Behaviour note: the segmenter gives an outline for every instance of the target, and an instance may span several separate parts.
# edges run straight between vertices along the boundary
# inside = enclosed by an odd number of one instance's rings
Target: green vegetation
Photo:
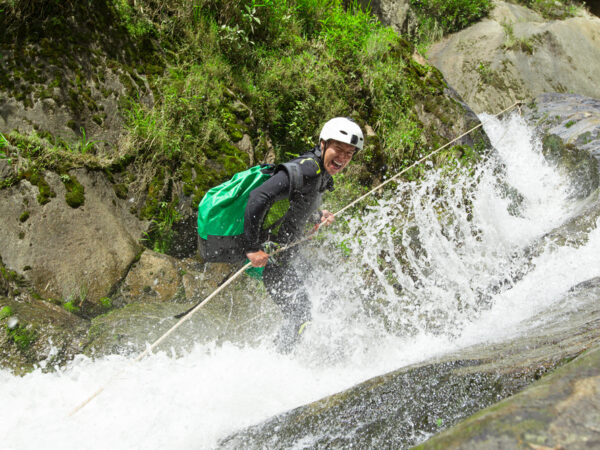
[[[560,20],[576,16],[579,10],[585,5],[585,1],[569,0],[510,0],[512,3],[521,4],[540,13],[544,18],[556,20],[556,19]]]
[[[62,305],[65,310],[71,313],[77,313],[80,311],[80,307],[75,304],[74,300],[68,300]]]
[[[6,332],[10,341],[11,341],[22,351],[27,351],[37,337],[37,333],[33,330],[26,327],[27,326],[19,325],[11,329],[6,326]]]
[[[13,314],[11,307],[7,306],[0,308],[0,320],[2,320],[9,317]]]
[[[73,208],[77,208],[84,204],[85,199],[84,194],[85,189],[78,181],[75,176],[71,176],[65,174],[60,177],[66,189],[65,199],[68,205]]]
[[[99,301],[102,306],[106,309],[110,309],[113,307],[112,300],[111,298],[107,297],[101,297]]]
[[[476,22],[487,15],[492,8],[492,4],[491,0],[410,0],[411,5],[416,14],[418,24],[415,38],[419,46],[419,50],[422,50],[432,43],[440,39],[447,34],[459,31]]]
[[[505,41],[503,47],[507,50],[521,51],[529,54],[533,54],[534,50],[534,43],[532,39],[528,38],[519,38],[515,37],[514,32],[513,24],[508,22],[504,22],[501,24],[505,32]]]
[[[19,2],[0,0],[0,5],[7,13],[0,21],[6,30],[1,41],[10,49],[6,57],[7,71],[20,77],[0,77],[0,88],[28,107],[42,98],[53,98],[57,104],[66,105],[74,116],[67,124],[78,137],[70,141],[40,129],[28,135],[9,133],[1,149],[5,158],[19,156],[28,162],[2,183],[3,188],[27,179],[40,188],[39,203],[48,203],[55,195],[41,175],[48,169],[63,175],[69,205],[76,207],[84,203],[83,187],[66,173],[78,167],[105,171],[119,198],[142,198],[132,211],[152,224],[145,242],[148,247],[165,252],[173,242],[173,224],[191,214],[207,190],[248,166],[274,156],[277,162],[308,150],[316,141],[318,131],[326,119],[337,115],[353,117],[361,126],[370,125],[374,132],[341,185],[357,191],[353,184],[368,186],[388,172],[396,172],[448,139],[437,126],[423,124],[418,115],[419,105],[450,128],[452,111],[459,107],[448,103],[444,93],[445,84],[438,71],[413,61],[414,45],[383,25],[357,1],[325,0],[203,0],[160,3],[150,1],[102,0],[88,4],[42,0]],[[412,1],[425,30],[426,19],[445,33],[458,30],[486,15],[491,5],[488,0],[447,1]],[[106,98],[116,98],[127,134],[117,148],[94,138],[106,124]],[[107,80],[118,78],[126,94],[115,91]],[[19,52],[16,43],[27,50],[25,58]],[[68,38],[77,34],[78,43]]]

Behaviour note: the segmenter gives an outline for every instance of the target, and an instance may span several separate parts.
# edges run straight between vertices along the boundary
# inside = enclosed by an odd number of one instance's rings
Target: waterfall
[[[277,354],[268,335],[261,345],[245,346],[233,343],[198,345],[181,357],[162,351],[137,363],[116,354],[95,361],[80,355],[65,368],[47,374],[39,369],[20,378],[0,369],[0,447],[8,449],[135,448],[160,449],[214,448],[219,440],[231,433],[285,411],[342,390],[371,377],[477,343],[500,341],[527,331],[527,320],[556,321],[557,300],[572,287],[599,274],[600,230],[598,222],[583,244],[561,246],[541,239],[576,214],[581,205],[569,199],[569,184],[543,158],[539,142],[518,114],[501,121],[484,115],[482,119],[496,151],[474,168],[434,170],[431,166],[423,182],[401,184],[370,203],[363,213],[354,215],[316,244],[303,249],[302,258],[310,263],[301,264],[313,306],[313,319],[300,346],[290,355]],[[67,413],[111,379],[104,392],[72,418]]]

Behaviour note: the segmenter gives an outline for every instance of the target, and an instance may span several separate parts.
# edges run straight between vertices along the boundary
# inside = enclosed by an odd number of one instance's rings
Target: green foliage
[[[154,25],[142,14],[138,11],[126,0],[112,0],[116,11],[122,22],[130,35],[138,39],[153,36],[156,32]]]
[[[513,24],[508,22],[504,22],[501,24],[505,32],[505,41],[503,47],[508,50],[522,51],[523,53],[533,54],[534,50],[534,45],[532,40],[528,38],[517,38],[514,34]]]
[[[151,222],[151,226],[144,239],[150,248],[159,253],[166,253],[170,248],[174,235],[173,226],[177,221],[181,219],[181,215],[172,204],[165,202],[160,202],[157,213]]]
[[[85,130],[82,126],[80,129],[81,136],[78,141],[76,146],[76,150],[85,155],[88,151],[93,151],[96,144],[100,142],[95,140],[88,140]]]
[[[1,309],[0,310],[0,320],[2,320],[9,317],[13,314],[13,312],[10,306],[6,306]]]
[[[379,26],[376,18],[371,14],[369,10],[364,10],[356,0],[354,0],[347,10],[340,7],[331,8],[330,14],[322,20],[322,27],[320,36],[327,46],[329,51],[339,60],[343,60],[347,59],[353,62],[357,62],[367,41]]]
[[[510,0],[511,2],[524,5],[540,13],[545,18],[554,20],[558,19],[560,20],[576,16],[579,9],[581,9],[585,2],[573,0]]]
[[[102,306],[106,309],[111,309],[113,306],[111,298],[107,297],[101,297],[99,301]]]
[[[37,338],[37,333],[33,330],[21,325],[19,325],[11,330],[6,326],[6,330],[9,340],[11,341],[22,351],[26,351]]]
[[[475,22],[486,16],[492,7],[492,2],[489,0],[410,0],[411,5],[416,13],[418,24],[416,39],[419,42],[427,44],[439,39],[444,35],[458,31],[465,28]]]
[[[62,305],[65,310],[69,312],[74,314],[79,312],[80,311],[80,307],[76,306],[74,300],[68,300]]]

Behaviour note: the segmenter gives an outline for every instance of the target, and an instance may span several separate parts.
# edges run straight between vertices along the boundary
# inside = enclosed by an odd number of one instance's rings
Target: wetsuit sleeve
[[[316,210],[318,211],[313,212],[309,218],[309,221],[313,224],[318,224],[321,222],[322,214],[323,214],[321,210]]]
[[[244,233],[247,252],[252,252],[260,250],[261,240],[260,242],[262,225],[268,211],[275,202],[290,196],[290,180],[286,170],[279,170],[273,176],[260,186],[253,190],[250,194],[246,208],[244,218]]]

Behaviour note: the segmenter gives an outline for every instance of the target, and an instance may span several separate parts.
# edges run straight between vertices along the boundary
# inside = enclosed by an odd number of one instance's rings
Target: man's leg
[[[299,339],[301,334],[303,325],[310,320],[311,316],[310,309],[310,302],[302,281],[292,266],[290,262],[291,257],[278,257],[276,262],[269,262],[266,267],[263,273],[263,278],[266,288],[272,299],[281,309],[284,317],[284,323],[279,332],[277,346],[281,351],[286,353],[292,350],[294,346]]]

